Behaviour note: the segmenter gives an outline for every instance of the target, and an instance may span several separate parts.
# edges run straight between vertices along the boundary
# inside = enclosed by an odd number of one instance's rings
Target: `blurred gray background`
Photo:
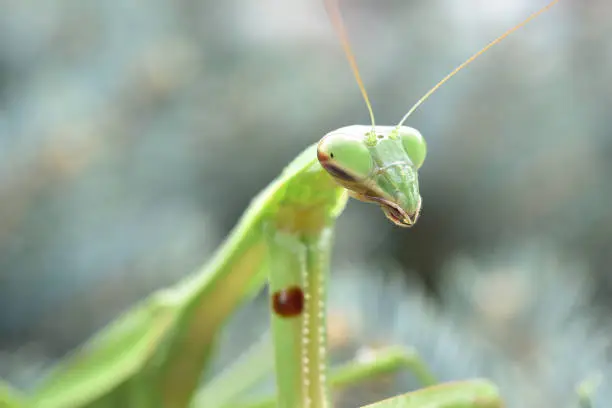
[[[0,351],[0,375],[20,387],[30,387],[45,367],[71,350],[131,304],[157,288],[173,283],[205,262],[233,226],[250,201],[301,150],[335,128],[370,120],[335,33],[319,0],[60,1],[0,0]],[[529,345],[546,339],[567,340],[568,346],[547,361],[561,363],[589,348],[584,341],[598,340],[596,363],[607,362],[612,284],[610,269],[612,226],[612,112],[612,3],[604,0],[564,1],[497,46],[438,91],[407,122],[425,135],[429,155],[420,174],[424,209],[415,229],[396,229],[375,206],[352,201],[338,223],[333,265],[349,286],[382,276],[401,276],[405,290],[395,291],[389,310],[417,295],[447,320],[490,344],[500,362],[491,373],[503,382],[511,364],[522,364],[524,338],[514,339],[510,336],[529,332]],[[477,49],[546,3],[539,0],[348,0],[340,2],[352,43],[379,124],[394,124],[423,93]],[[351,296],[337,310],[350,310],[351,304],[390,297],[383,289]],[[418,307],[390,325],[408,327],[424,316]],[[541,331],[562,312],[582,321],[571,338],[565,317]],[[541,375],[562,389],[582,375],[582,371],[561,384],[558,375]],[[471,292],[484,284],[485,301]],[[575,372],[565,364],[549,372]],[[415,344],[405,332],[396,341]],[[532,303],[520,309],[528,291]],[[485,359],[480,348],[474,358]]]

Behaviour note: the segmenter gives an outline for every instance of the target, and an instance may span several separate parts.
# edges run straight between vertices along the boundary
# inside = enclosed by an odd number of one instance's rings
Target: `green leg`
[[[368,351],[363,357],[356,360],[334,370],[331,380],[331,386],[335,388],[339,388],[382,375],[398,371],[402,369],[406,369],[414,375],[423,386],[431,386],[437,384],[436,379],[427,366],[415,350],[398,347],[390,347],[377,351]]]
[[[330,386],[335,390],[383,375],[396,372],[403,369],[407,369],[425,386],[433,385],[437,383],[436,379],[419,356],[415,351],[399,347],[391,347],[372,352],[363,358],[359,358],[353,361],[332,370],[330,377]],[[276,397],[272,396],[258,401],[253,401],[234,406],[248,408],[271,408],[276,406]]]
[[[298,235],[276,232],[269,245],[270,251],[270,272],[271,314],[273,338],[275,353],[275,366],[279,408],[291,408],[328,407],[326,341],[325,278],[328,272],[329,256],[331,245],[331,228],[309,234]]]
[[[364,408],[503,408],[504,404],[500,397],[496,386],[487,380],[476,379],[474,380],[451,382],[429,387],[413,392],[397,396],[363,407]]]

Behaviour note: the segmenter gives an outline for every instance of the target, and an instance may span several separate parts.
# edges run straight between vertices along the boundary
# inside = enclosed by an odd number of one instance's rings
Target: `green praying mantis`
[[[336,0],[326,0],[327,11],[336,29],[371,118],[370,126],[354,125],[334,130],[299,154],[274,181],[255,197],[233,231],[207,264],[183,281],[153,294],[126,312],[64,361],[32,392],[26,395],[0,383],[0,407],[67,408],[142,407],[193,408],[247,407],[322,408],[331,406],[331,389],[404,368],[411,370],[425,388],[376,403],[370,407],[437,408],[491,408],[504,406],[498,391],[490,381],[478,379],[439,385],[416,353],[400,348],[377,350],[368,360],[357,360],[328,373],[325,292],[335,220],[342,212],[349,197],[377,204],[390,221],[401,227],[411,227],[418,219],[422,204],[417,174],[426,157],[426,143],[418,130],[402,125],[414,110],[452,76],[502,39],[554,5],[558,0],[553,1],[493,41],[460,65],[429,91],[408,111],[397,126],[376,126],[371,106],[354,59]],[[201,380],[215,350],[217,339],[227,319],[239,306],[257,294],[267,281],[269,285],[273,352],[270,356],[258,348],[218,377],[209,381]],[[242,393],[271,359],[276,380],[276,394],[255,400]]]

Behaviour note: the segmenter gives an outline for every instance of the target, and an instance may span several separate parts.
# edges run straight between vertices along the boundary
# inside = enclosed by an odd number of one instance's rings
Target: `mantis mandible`
[[[370,115],[371,125],[353,125],[332,131],[298,155],[276,180],[255,197],[233,231],[207,264],[188,278],[172,287],[158,291],[125,313],[62,363],[30,395],[23,395],[0,383],[0,407],[73,408],[88,407],[241,407],[322,408],[331,406],[329,389],[402,368],[410,369],[423,383],[423,389],[376,403],[371,407],[438,408],[470,408],[499,407],[503,404],[495,386],[486,380],[471,380],[439,385],[418,355],[399,348],[384,349],[367,361],[356,361],[329,374],[327,365],[325,292],[335,219],[341,214],[349,197],[377,204],[390,221],[401,227],[412,227],[417,221],[422,205],[417,174],[426,157],[426,142],[417,130],[403,125],[409,116],[446,81],[491,47],[559,1],[553,1],[493,41],[456,68],[423,96],[406,114],[396,126],[377,126],[369,100],[352,53],[336,0],[325,0],[328,13],[338,35]],[[229,372],[200,386],[200,379],[214,351],[217,337],[229,314],[259,291],[265,282],[269,283],[276,395],[258,402],[246,399],[240,393],[252,379]],[[242,369],[257,371],[257,363],[245,364]],[[257,350],[244,361],[257,361]]]

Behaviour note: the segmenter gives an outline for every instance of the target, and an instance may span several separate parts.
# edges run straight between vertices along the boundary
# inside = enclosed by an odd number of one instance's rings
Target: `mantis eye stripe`
[[[338,167],[337,166],[326,163],[322,163],[322,166],[333,176],[348,182],[355,182],[356,180],[355,178],[346,172],[342,170]]]
[[[330,163],[330,158],[334,158],[333,152],[328,155],[324,153],[319,149],[317,152],[317,157],[322,167],[329,173],[333,176],[345,181],[350,182],[355,182],[356,178],[351,175],[340,168],[340,167]]]

